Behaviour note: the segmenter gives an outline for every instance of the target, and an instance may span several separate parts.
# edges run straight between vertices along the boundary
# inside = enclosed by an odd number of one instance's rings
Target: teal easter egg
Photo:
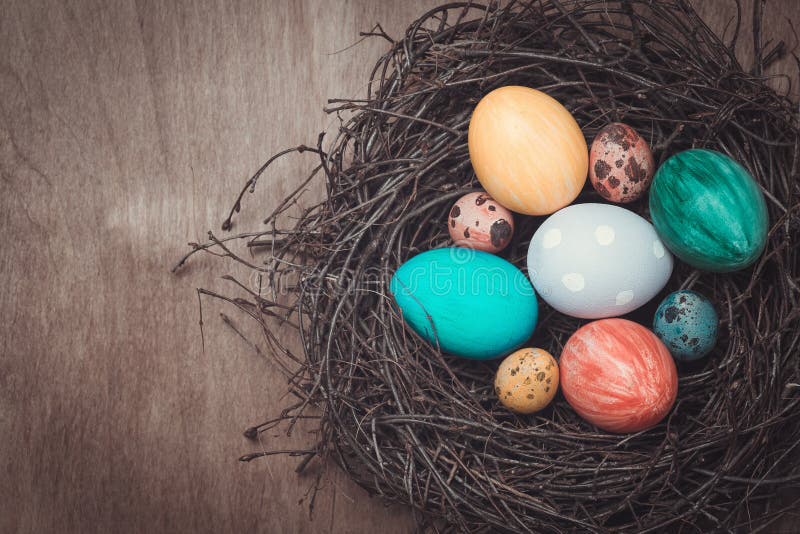
[[[519,269],[507,261],[490,253],[465,248],[442,248],[424,252],[408,260],[397,269],[390,282],[390,290],[406,324],[443,352],[466,358],[484,360],[504,356],[525,343],[533,332],[537,321],[538,305],[534,290],[527,278]]]
[[[654,332],[667,347],[676,360],[687,361],[699,359],[709,353],[713,348],[716,342],[719,321],[717,313],[713,305],[706,297],[699,293],[687,290],[681,290],[669,294],[660,304],[655,314],[653,328]]]
[[[672,156],[657,171],[650,191],[649,204],[653,224],[664,243],[677,257],[696,268],[716,272],[729,272],[742,269],[754,263],[765,247],[768,228],[768,215],[764,197],[755,181],[745,169],[731,158],[719,152],[703,149],[690,149]]]

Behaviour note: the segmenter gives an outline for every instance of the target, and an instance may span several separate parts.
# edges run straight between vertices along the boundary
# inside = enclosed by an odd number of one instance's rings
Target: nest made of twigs
[[[800,481],[794,462],[800,433],[800,271],[797,246],[800,211],[798,176],[799,121],[790,101],[766,86],[762,68],[783,52],[782,43],[770,50],[760,48],[760,16],[754,17],[757,62],[746,72],[733,55],[734,43],[723,44],[685,2],[539,0],[502,5],[448,4],[422,15],[396,43],[379,29],[371,33],[389,40],[390,51],[375,65],[366,99],[330,101],[342,120],[328,147],[299,147],[277,154],[310,151],[320,156],[317,169],[266,221],[266,230],[220,238],[192,247],[240,259],[261,276],[263,288],[229,300],[262,324],[275,357],[288,372],[290,389],[300,400],[274,420],[247,430],[249,438],[282,422],[291,426],[301,417],[319,417],[319,441],[302,452],[301,469],[315,456],[333,459],[363,487],[390,500],[410,504],[426,527],[468,531],[659,530],[699,531],[762,527],[785,512],[773,500],[777,491]],[[606,434],[580,419],[560,395],[544,413],[518,417],[500,406],[491,388],[497,362],[470,361],[444,356],[405,327],[388,294],[388,281],[398,266],[417,253],[449,244],[446,213],[457,197],[478,187],[468,156],[467,127],[473,107],[488,91],[503,85],[524,85],[548,92],[572,111],[589,142],[608,121],[625,121],[649,140],[658,163],[683,148],[708,147],[727,153],[751,171],[766,195],[771,224],[766,252],[752,268],[733,274],[711,274],[678,264],[666,289],[696,288],[713,299],[722,319],[716,351],[698,364],[679,364],[679,399],[668,418],[651,430],[625,436]],[[558,314],[543,303],[540,321],[531,343],[558,355],[567,337],[584,322]],[[524,270],[526,244],[543,218],[518,216],[514,240],[502,255]],[[292,220],[284,217],[310,180],[324,179],[327,197]],[[291,355],[281,341],[292,325],[301,333],[303,354]],[[247,184],[222,228],[227,231],[246,191],[251,191],[273,157]],[[650,326],[653,303],[630,317]],[[233,248],[243,242],[265,254],[249,257]],[[603,201],[588,185],[577,201]],[[628,206],[647,218],[647,199]]]

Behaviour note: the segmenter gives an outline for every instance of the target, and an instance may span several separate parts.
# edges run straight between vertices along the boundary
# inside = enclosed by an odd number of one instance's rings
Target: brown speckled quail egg
[[[456,246],[496,253],[506,247],[512,238],[514,227],[514,221],[512,213],[498,203],[485,192],[473,192],[462,196],[453,206],[450,212],[448,227],[450,235]]]
[[[589,175],[592,185],[605,199],[618,203],[632,202],[643,195],[652,181],[655,170],[654,159],[648,144],[634,129],[624,123],[612,123],[601,130],[595,138],[591,146],[589,160]]]

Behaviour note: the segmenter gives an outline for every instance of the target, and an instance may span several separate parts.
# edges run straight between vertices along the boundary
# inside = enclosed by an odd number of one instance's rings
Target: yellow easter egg
[[[529,414],[542,410],[551,402],[557,392],[559,381],[559,371],[558,364],[552,355],[546,351],[538,348],[522,348],[505,358],[498,368],[495,379],[495,392],[502,404],[512,411],[522,414]]]
[[[530,215],[544,215],[552,213],[570,204],[583,188],[588,172],[588,147],[578,124],[568,110],[557,101],[541,91],[521,86],[506,86],[494,90],[483,97],[475,108],[469,123],[468,143],[471,162],[480,183],[495,200],[512,211]]]

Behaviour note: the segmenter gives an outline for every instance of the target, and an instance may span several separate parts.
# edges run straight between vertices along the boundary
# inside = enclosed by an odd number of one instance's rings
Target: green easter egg
[[[653,225],[664,243],[677,257],[696,268],[716,272],[729,272],[743,269],[754,263],[765,248],[768,228],[768,215],[764,197],[752,176],[738,163],[722,153],[705,149],[690,149],[672,156],[656,172],[649,196],[649,204]]]

